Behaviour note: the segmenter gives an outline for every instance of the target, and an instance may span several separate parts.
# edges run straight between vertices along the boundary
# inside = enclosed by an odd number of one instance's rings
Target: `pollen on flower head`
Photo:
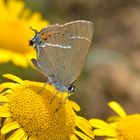
[[[140,138],[140,114],[136,114],[132,115],[128,115],[126,118],[119,119],[121,120],[119,121],[117,126],[118,138],[121,140],[139,140]]]
[[[35,140],[77,140],[79,137],[83,139],[91,140],[94,136],[91,130],[91,127],[86,119],[77,115],[75,111],[79,111],[79,106],[74,102],[66,99],[66,103],[59,108],[57,112],[54,111],[58,108],[59,102],[62,95],[68,93],[61,93],[55,97],[52,103],[50,103],[56,92],[55,88],[50,85],[46,85],[42,92],[37,93],[44,85],[44,83],[35,82],[26,80],[24,81],[17,77],[9,74],[3,76],[20,83],[14,83],[10,82],[4,83],[0,85],[0,92],[3,91],[0,96],[0,102],[2,102],[2,106],[0,109],[0,118],[6,118],[2,127],[1,131],[2,135],[6,135],[10,138],[14,139],[27,140],[28,138],[32,138]],[[78,127],[81,131],[77,130]]]
[[[75,114],[73,110],[69,105],[69,103],[65,103],[67,104],[63,106],[55,113],[54,113],[59,103],[59,98],[56,97],[52,103],[52,105],[50,102],[54,95],[50,91],[48,87],[43,90],[40,94],[36,94],[36,92],[40,90],[43,85],[44,84],[34,82],[26,81],[25,82],[22,86],[17,87],[13,92],[13,94],[8,95],[9,101],[9,109],[12,115],[14,121],[17,121],[30,136],[35,136],[40,139],[54,139],[54,140],[58,138],[62,139],[67,138],[70,134],[74,132],[75,122]]]

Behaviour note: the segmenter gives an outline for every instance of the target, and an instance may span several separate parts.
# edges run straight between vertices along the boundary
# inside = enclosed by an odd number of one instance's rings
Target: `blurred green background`
[[[46,19],[52,24],[59,23],[63,23],[75,20],[82,19],[92,21],[95,29],[92,44],[90,50],[84,69],[82,73],[78,79],[75,84],[76,88],[75,94],[70,97],[73,100],[80,104],[82,110],[81,112],[85,117],[92,118],[90,117],[106,118],[112,114],[112,112],[107,105],[109,101],[113,100],[117,101],[123,106],[127,113],[135,113],[140,112],[140,45],[140,0],[73,0],[25,0],[26,6],[34,11],[39,11],[44,16],[42,17]],[[27,69],[16,67],[10,63],[8,64],[1,64],[0,67],[0,74],[5,73],[10,73],[15,74],[20,77],[24,79],[34,80],[39,81],[45,81],[45,77],[31,67]],[[7,70],[7,65],[11,68]]]

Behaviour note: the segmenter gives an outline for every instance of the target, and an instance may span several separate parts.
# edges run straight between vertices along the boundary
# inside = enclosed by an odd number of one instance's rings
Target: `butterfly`
[[[75,88],[73,85],[74,82],[80,74],[82,70],[88,53],[92,38],[93,34],[93,23],[88,21],[82,20],[76,20],[78,21],[69,22],[61,25],[59,24],[52,25],[44,28],[39,32],[33,29],[35,31],[35,35],[29,42],[29,44],[35,48],[37,54],[37,58],[31,60],[33,64],[40,72],[44,74],[44,76],[48,77],[48,83],[50,83],[58,90],[62,92],[69,92],[69,93],[73,92]]]

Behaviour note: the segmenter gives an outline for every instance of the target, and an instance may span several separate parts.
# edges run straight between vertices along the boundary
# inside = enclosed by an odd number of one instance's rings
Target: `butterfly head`
[[[29,28],[35,32],[35,33],[34,37],[30,40],[29,41],[29,45],[33,47],[40,47],[42,44],[42,39],[41,39],[39,34],[41,34],[39,32],[31,27]]]
[[[75,87],[71,84],[72,85],[58,87],[59,90],[63,92],[73,93],[75,89]]]
[[[58,91],[64,92],[73,93],[75,89],[75,86],[71,85],[65,86],[59,86],[54,84],[57,90],[60,90]]]
[[[52,82],[53,81],[49,82],[52,83],[55,87],[56,89],[62,92],[66,92],[70,93],[74,92],[75,88],[75,86],[74,86],[71,84],[70,84],[67,86],[63,84],[63,82],[58,81]]]

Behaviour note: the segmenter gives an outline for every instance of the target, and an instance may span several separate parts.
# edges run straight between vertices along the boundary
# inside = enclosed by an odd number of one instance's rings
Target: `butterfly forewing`
[[[46,43],[51,46],[52,44],[52,47],[56,45],[60,45],[60,47],[66,48],[73,47],[69,45],[69,42],[70,44],[69,39],[80,39],[78,38],[83,37],[90,40],[92,39],[93,29],[93,23],[87,21],[81,20],[80,21],[76,21],[67,23],[63,25],[58,25],[58,24],[50,26],[46,28],[42,29],[43,30],[39,33],[42,34],[44,32],[48,33],[47,34],[51,33],[53,34],[46,39],[48,40],[45,40]]]
[[[76,21],[67,23],[63,25],[60,26],[62,27],[60,28],[65,29],[66,33],[68,33],[70,38],[72,37],[75,38],[73,37],[77,38],[75,37],[79,38],[77,37],[82,37],[86,38],[90,40],[92,39],[93,29],[93,23],[86,21],[82,20],[80,21]]]

